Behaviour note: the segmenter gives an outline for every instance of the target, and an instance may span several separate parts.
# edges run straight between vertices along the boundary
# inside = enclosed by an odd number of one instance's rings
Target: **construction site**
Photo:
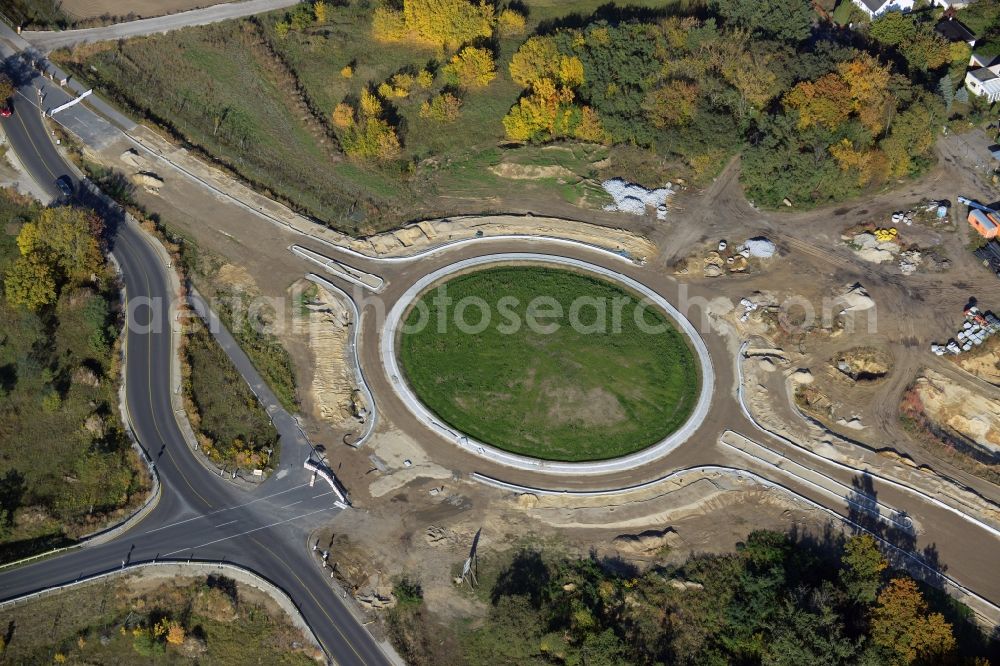
[[[301,544],[329,586],[380,637],[386,636],[405,581],[420,581],[420,635],[448,637],[451,626],[480,623],[490,610],[483,581],[496,580],[520,549],[538,549],[615,564],[636,578],[652,566],[678,565],[694,554],[733,552],[754,530],[769,529],[833,541],[859,532],[874,535],[896,567],[966,603],[983,626],[1000,623],[1000,579],[995,576],[1000,504],[1000,302],[995,288],[1000,271],[1000,192],[983,130],[944,136],[935,144],[935,165],[923,175],[833,207],[799,209],[788,199],[779,210],[762,210],[746,199],[737,156],[703,188],[687,187],[676,178],[647,189],[623,174],[599,183],[614,203],[576,205],[529,198],[501,213],[419,220],[390,231],[354,238],[321,226],[141,125],[84,146],[60,134],[60,149],[77,161],[127,174],[137,210],[154,211],[162,237],[182,239],[188,259],[168,266],[205,295],[236,293],[292,359],[296,414],[288,419],[310,449],[308,487],[326,482],[339,499],[337,514],[313,518]],[[647,449],[608,459],[574,460],[516,456],[475,440],[414,399],[397,365],[396,326],[428,288],[481,266],[520,264],[563,267],[619,285],[668,314],[697,359],[698,400],[685,424]],[[604,392],[568,394],[577,428],[590,418],[624,418]],[[495,409],[514,388],[510,381],[487,387],[494,400],[463,406],[471,411]],[[302,460],[283,460],[273,479],[301,472]],[[11,164],[3,179],[23,185],[24,171]]]
[[[737,184],[738,162],[731,163],[709,188],[671,193],[669,202],[648,206],[642,215],[612,211],[580,212],[594,222],[539,218],[526,209],[516,216],[439,220],[349,243],[356,268],[386,273],[364,257],[403,257],[443,243],[499,236],[491,251],[515,245],[506,235],[570,238],[622,251],[642,266],[642,281],[671,296],[705,336],[725,390],[746,390],[746,407],[762,425],[803,442],[822,442],[817,450],[913,479],[931,492],[956,493],[996,521],[998,416],[963,398],[964,392],[1000,402],[1000,346],[996,345],[992,271],[970,247],[996,213],[958,201],[963,192],[985,201],[997,196],[987,174],[961,163],[964,148],[946,138],[939,143],[939,164],[919,181],[830,210],[762,212],[749,205]],[[349,484],[354,510],[314,536],[329,544],[333,573],[371,615],[394,603],[391,582],[403,572],[423,581],[429,622],[444,624],[481,611],[481,604],[455,584],[473,536],[480,528],[481,569],[521,544],[542,543],[569,553],[601,552],[641,565],[656,553],[681,560],[690,553],[730,551],[751,527],[826,529],[830,515],[751,480],[699,470],[613,496],[554,495],[492,488],[469,475],[491,470],[383,399],[375,432],[359,449],[345,448],[363,430],[350,401],[358,386],[346,338],[350,314],[337,295],[319,292],[309,309],[309,335],[286,325],[274,329],[293,356],[304,407],[303,426],[310,439],[324,446],[337,474]],[[303,277],[303,262],[286,249],[300,238],[285,227],[240,209],[188,178],[157,166],[162,185],[136,193],[139,200],[204,250],[245,269],[243,287],[265,298],[286,299],[288,286]],[[700,433],[671,466],[678,469],[712,459],[745,464],[747,444]],[[715,404],[701,433],[723,433],[741,409],[733,400]],[[119,169],[129,151],[113,143],[90,157]],[[625,473],[601,482],[606,487],[630,487],[650,480],[644,473]],[[906,414],[915,394],[928,406],[918,424]],[[366,377],[377,397],[388,391],[377,370]],[[378,368],[370,345],[360,350],[363,368]],[[441,257],[421,260],[421,274],[444,262]],[[518,475],[495,469],[489,475],[516,482]],[[563,488],[564,481],[548,480],[551,489]],[[207,169],[204,179],[223,180]]]

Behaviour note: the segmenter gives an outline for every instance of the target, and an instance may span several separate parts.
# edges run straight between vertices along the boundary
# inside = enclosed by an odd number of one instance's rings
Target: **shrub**
[[[315,21],[318,23],[326,23],[327,19],[328,5],[322,0],[316,0],[313,5],[313,13],[315,17]]]
[[[351,79],[353,76],[353,68],[350,64],[346,64],[340,71],[341,76],[346,79]]]
[[[497,31],[501,37],[507,37],[514,36],[524,33],[526,24],[525,17],[521,14],[515,11],[508,9],[503,9],[497,16]]]
[[[342,140],[345,151],[349,156],[361,158],[391,159],[400,153],[400,145],[394,129],[384,120],[380,118],[367,118],[363,122],[353,125]]]
[[[466,47],[456,54],[443,69],[444,76],[449,83],[467,88],[479,88],[486,87],[497,75],[492,53],[486,49],[475,47]]]
[[[428,89],[433,85],[434,75],[429,70],[423,69],[417,74],[416,81],[421,88]]]
[[[420,117],[435,120],[441,122],[452,122],[458,118],[461,105],[461,100],[450,93],[445,92],[431,98],[431,99],[422,103],[419,112]]]
[[[363,116],[375,117],[380,116],[383,112],[382,104],[378,97],[368,90],[363,90],[360,99],[360,111]]]
[[[397,156],[400,151],[400,144],[395,130],[383,117],[383,106],[378,97],[369,90],[364,90],[361,95],[356,121],[347,126],[341,141],[345,151],[351,157],[366,159],[372,158],[386,160]]]
[[[404,577],[393,587],[393,593],[396,598],[400,606],[415,606],[421,604],[423,600],[423,596],[422,587],[419,582],[413,580],[408,577]]]
[[[335,108],[332,114],[332,121],[335,126],[342,129],[349,127],[354,124],[354,108],[345,102],[340,102]]]

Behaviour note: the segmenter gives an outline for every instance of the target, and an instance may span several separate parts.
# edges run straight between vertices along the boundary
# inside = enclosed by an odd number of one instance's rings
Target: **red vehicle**
[[[4,117],[4,118],[12,116],[12,107],[8,105],[3,105],[5,106],[0,106],[0,117]]]

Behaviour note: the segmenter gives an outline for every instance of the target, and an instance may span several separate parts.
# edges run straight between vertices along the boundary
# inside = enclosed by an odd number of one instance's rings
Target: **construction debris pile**
[[[675,265],[675,273],[679,275],[686,275],[701,269],[704,277],[719,277],[726,274],[743,273],[747,271],[750,266],[750,259],[767,260],[777,255],[777,248],[773,242],[763,237],[754,237],[740,245],[732,245],[725,240],[719,241],[717,246],[704,254],[696,253],[681,260]]]
[[[981,345],[987,339],[1000,330],[1000,319],[990,311],[983,313],[977,306],[969,306],[964,310],[965,320],[962,325],[962,329],[957,332],[956,336],[944,344],[932,343],[930,347],[931,351],[938,356],[942,356],[946,353],[957,355],[970,350],[975,346]]]
[[[923,261],[923,257],[919,250],[913,250],[902,252],[899,256],[899,265],[901,272],[905,275],[911,275],[916,272]]]
[[[876,229],[872,231],[864,231],[845,238],[861,259],[874,263],[882,263],[894,260],[901,250],[897,231],[894,227],[887,229]]]
[[[744,311],[739,318],[740,323],[745,323],[749,318],[752,312],[756,311],[759,306],[758,304],[745,297],[740,299],[740,304],[744,309]]]
[[[914,212],[911,210],[906,212],[898,211],[892,214],[892,222],[895,224],[903,224],[907,226],[911,226],[913,222],[913,218]]]
[[[875,303],[866,290],[859,282],[849,286],[847,290],[842,294],[838,300],[844,307],[840,314],[848,312],[856,312],[868,310],[874,307]]]
[[[628,182],[620,178],[615,178],[601,182],[603,188],[612,198],[614,203],[605,205],[603,210],[615,212],[622,212],[641,216],[646,214],[648,208],[653,208],[656,212],[657,219],[662,220],[666,219],[667,211],[667,201],[676,191],[672,183],[667,183],[663,188],[649,189],[645,188],[640,185]]]

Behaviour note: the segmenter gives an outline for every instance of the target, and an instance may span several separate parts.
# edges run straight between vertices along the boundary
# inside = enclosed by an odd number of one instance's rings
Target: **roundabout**
[[[613,269],[570,257],[535,253],[505,253],[482,255],[458,261],[421,276],[394,302],[380,334],[379,354],[394,391],[419,420],[440,436],[475,455],[508,467],[553,473],[603,474],[630,470],[666,456],[699,429],[708,412],[716,380],[708,350],[692,323],[657,291]],[[598,396],[616,418],[612,428],[588,427],[587,417],[575,403],[588,402]],[[521,283],[517,304],[496,302],[496,310],[475,292],[480,288],[496,290],[513,279]],[[496,374],[489,367],[493,345],[501,353],[522,349],[515,361],[506,365],[499,385],[483,385],[478,379]],[[452,329],[460,328],[457,344],[443,321],[440,298],[450,285],[453,291]],[[645,363],[628,368],[621,358],[644,346]],[[439,368],[447,357],[453,372],[427,372],[423,360]],[[601,323],[609,336],[594,330]],[[550,330],[561,320],[564,330]]]

